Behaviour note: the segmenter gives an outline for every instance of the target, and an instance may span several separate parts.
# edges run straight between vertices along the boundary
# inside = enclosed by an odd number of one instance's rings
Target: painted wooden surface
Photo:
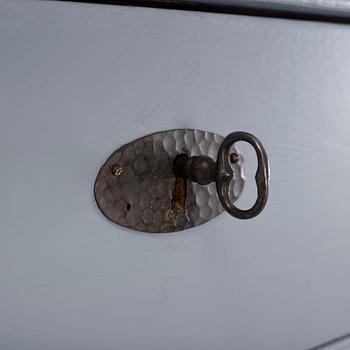
[[[348,203],[350,192],[350,98],[350,26],[148,9],[33,1],[2,0],[0,4],[0,163],[0,348],[5,349],[248,349],[303,349],[350,331],[350,220]],[[199,128],[225,134],[237,129],[255,133],[264,143],[271,160],[271,195],[264,213],[252,221],[238,221],[224,214],[201,227],[175,234],[149,235],[126,230],[109,223],[97,210],[92,194],[93,181],[106,156],[122,144],[151,132],[181,127]],[[252,182],[241,203],[247,205],[255,198]],[[252,180],[253,152],[247,155]],[[250,152],[249,148],[241,145],[243,151]]]

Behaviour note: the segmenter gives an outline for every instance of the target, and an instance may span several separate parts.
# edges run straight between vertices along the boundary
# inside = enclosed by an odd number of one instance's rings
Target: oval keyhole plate
[[[94,189],[95,199],[100,210],[107,218],[115,223],[128,228],[151,233],[173,232],[197,226],[210,220],[224,211],[217,196],[215,182],[203,186],[184,179],[175,177],[173,171],[173,160],[179,154],[186,154],[190,156],[206,155],[216,160],[219,147],[223,139],[220,135],[206,131],[190,129],[176,129],[155,133],[136,140],[123,146],[117,150],[109,157],[101,168],[96,179]],[[234,177],[231,186],[231,197],[237,199],[242,192],[244,184],[243,157],[237,162],[233,162]],[[239,153],[232,145],[232,153]]]

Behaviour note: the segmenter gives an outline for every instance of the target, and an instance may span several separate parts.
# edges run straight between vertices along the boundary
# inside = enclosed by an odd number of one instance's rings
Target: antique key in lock
[[[258,215],[263,209],[267,201],[269,181],[269,166],[266,152],[261,142],[254,136],[245,132],[233,132],[224,138],[220,135],[200,130],[186,129],[177,129],[152,134],[125,145],[112,154],[101,168],[97,177],[94,190],[97,204],[101,211],[107,218],[120,225],[141,231],[157,233],[178,231],[199,225],[220,214],[224,209],[233,216],[240,219],[249,219]],[[244,210],[237,208],[234,204],[242,192],[245,180],[243,168],[244,158],[235,147],[237,141],[245,141],[252,145],[256,152],[258,164],[255,178],[257,186],[257,198],[255,203],[250,209]]]
[[[202,185],[206,185],[213,181],[216,182],[217,193],[223,206],[228,213],[237,218],[242,219],[249,219],[258,215],[264,209],[268,195],[269,166],[266,152],[261,142],[254,136],[248,133],[238,131],[230,134],[224,139],[220,146],[216,163],[210,156],[195,156],[189,157],[184,154],[178,155],[174,160],[174,174]],[[236,207],[230,197],[229,187],[234,175],[230,164],[237,162],[240,156],[238,153],[230,153],[230,147],[238,141],[245,141],[251,144],[254,148],[257,154],[258,166],[257,172],[255,177],[257,185],[257,199],[253,207],[247,210],[243,210]]]

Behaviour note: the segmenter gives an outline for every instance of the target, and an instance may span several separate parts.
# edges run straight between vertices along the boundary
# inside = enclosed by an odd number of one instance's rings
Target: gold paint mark
[[[180,212],[184,212],[187,206],[187,192],[186,179],[180,178],[175,178],[174,188],[173,191],[171,205],[171,211],[175,213]]]

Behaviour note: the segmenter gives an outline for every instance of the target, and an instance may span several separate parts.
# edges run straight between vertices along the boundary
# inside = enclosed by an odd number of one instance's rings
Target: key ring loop
[[[260,140],[253,135],[242,131],[238,131],[230,134],[225,138],[220,146],[217,159],[217,167],[216,186],[218,195],[223,206],[228,213],[233,216],[240,219],[249,219],[258,215],[264,208],[266,204],[268,196],[269,180],[269,164],[266,152]],[[229,186],[234,174],[233,173],[230,163],[230,149],[232,145],[239,141],[244,141],[252,145],[256,152],[258,165],[255,177],[257,188],[257,198],[255,204],[250,209],[244,210],[237,208],[231,200],[229,192]]]

